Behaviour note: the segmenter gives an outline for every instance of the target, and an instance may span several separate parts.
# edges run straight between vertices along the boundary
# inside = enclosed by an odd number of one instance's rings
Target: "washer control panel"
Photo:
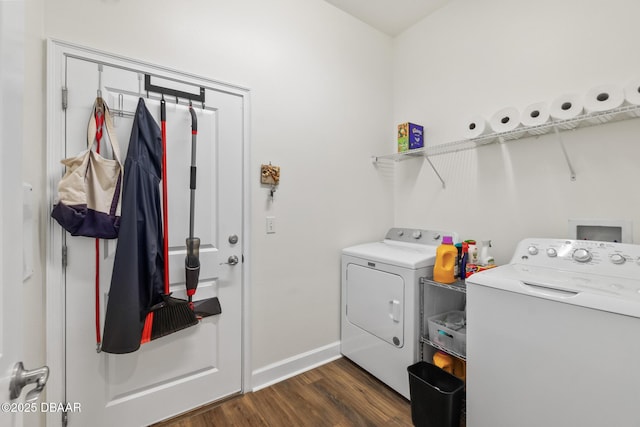
[[[523,264],[543,267],[621,277],[636,278],[640,275],[640,245],[596,241],[528,238],[520,242],[511,261],[514,264]]]

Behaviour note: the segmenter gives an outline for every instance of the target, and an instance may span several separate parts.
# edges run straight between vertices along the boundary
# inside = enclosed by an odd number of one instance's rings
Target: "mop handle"
[[[194,110],[190,104],[189,111],[191,116],[192,138],[191,160],[190,175],[190,213],[189,234],[189,238],[193,240],[194,234],[194,221],[195,201],[196,179],[196,150],[197,128],[197,117]]]

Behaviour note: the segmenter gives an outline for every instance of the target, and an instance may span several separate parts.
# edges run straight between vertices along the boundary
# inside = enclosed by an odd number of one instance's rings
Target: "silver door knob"
[[[230,265],[234,265],[238,264],[239,260],[238,256],[232,255],[230,257],[229,255],[228,261],[225,263],[220,263],[220,265],[224,265],[226,264]]]
[[[36,402],[40,394],[44,388],[48,379],[49,373],[49,368],[46,366],[32,370],[25,370],[22,362],[18,362],[14,367],[10,383],[10,399],[15,399],[19,397],[24,387],[29,384],[36,384],[36,387],[28,392],[25,401],[27,403],[32,403]]]

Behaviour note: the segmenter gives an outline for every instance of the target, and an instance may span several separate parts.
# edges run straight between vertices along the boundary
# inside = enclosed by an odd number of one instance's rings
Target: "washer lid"
[[[385,241],[362,244],[343,249],[343,254],[352,256],[375,262],[380,262],[411,269],[417,269],[434,265],[437,246],[408,243],[390,240],[386,239]]]
[[[521,294],[594,309],[636,317],[640,318],[640,280],[615,277],[520,264],[508,264],[474,274],[466,279],[468,293],[472,299],[474,286],[482,286]]]

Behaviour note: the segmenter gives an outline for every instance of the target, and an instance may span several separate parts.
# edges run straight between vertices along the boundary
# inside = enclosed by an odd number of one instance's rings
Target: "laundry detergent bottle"
[[[454,245],[451,236],[443,236],[442,242],[436,250],[436,256],[433,273],[433,280],[437,282],[447,284],[452,283],[456,280],[455,275],[455,267],[457,260],[457,249]]]

